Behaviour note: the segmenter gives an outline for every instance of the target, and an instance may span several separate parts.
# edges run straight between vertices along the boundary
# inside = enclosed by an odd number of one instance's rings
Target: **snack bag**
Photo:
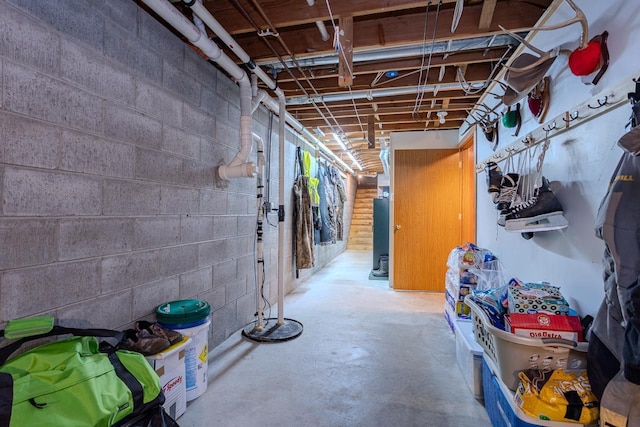
[[[519,407],[528,415],[540,420],[559,421],[586,424],[596,424],[599,417],[599,410],[597,398],[593,394],[587,377],[586,370],[547,370],[529,369],[519,373],[520,383],[516,392],[515,400]]]

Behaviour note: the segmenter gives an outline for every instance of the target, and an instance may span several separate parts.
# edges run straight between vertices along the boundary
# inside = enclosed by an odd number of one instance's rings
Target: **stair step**
[[[373,231],[372,225],[373,225],[371,220],[367,221],[365,220],[367,219],[358,219],[360,220],[352,221],[352,228],[357,229],[368,229],[372,231]]]
[[[368,245],[373,244],[373,238],[369,237],[349,237],[349,243],[360,244],[366,244]]]
[[[347,249],[358,250],[373,250],[373,199],[377,197],[378,193],[377,189],[366,189],[357,189],[351,220],[351,224],[349,236],[347,244]]]
[[[347,249],[351,250],[364,251],[371,251],[373,248],[371,246],[363,245],[355,245],[349,246],[348,244]]]

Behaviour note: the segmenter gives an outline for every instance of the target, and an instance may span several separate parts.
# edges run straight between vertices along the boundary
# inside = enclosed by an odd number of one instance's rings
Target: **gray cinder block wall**
[[[0,298],[0,324],[10,319],[36,315],[54,315],[64,324],[122,329],[142,318],[151,319],[155,305],[175,299],[194,298],[207,300],[212,308],[211,347],[254,319],[256,304],[255,244],[256,179],[218,180],[216,167],[232,159],[239,146],[239,87],[131,0],[0,0]],[[295,134],[288,133],[286,148],[286,293],[345,249],[345,242],[317,248],[318,266],[296,277],[292,260],[291,191],[294,175]],[[278,119],[261,107],[254,115],[253,130],[267,142],[272,140],[269,197],[278,205]],[[277,288],[277,229],[265,223],[265,293],[275,305]],[[349,198],[345,214],[347,236],[357,183],[347,178]],[[277,224],[277,217],[271,214],[268,221]]]

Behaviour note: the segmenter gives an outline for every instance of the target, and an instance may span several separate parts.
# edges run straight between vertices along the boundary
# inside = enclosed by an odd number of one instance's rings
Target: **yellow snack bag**
[[[520,383],[516,392],[515,400],[519,407],[528,415],[540,420],[571,422],[585,424],[596,424],[599,416],[599,408],[597,399],[592,392],[587,376],[586,370],[547,370],[529,369],[519,373]]]

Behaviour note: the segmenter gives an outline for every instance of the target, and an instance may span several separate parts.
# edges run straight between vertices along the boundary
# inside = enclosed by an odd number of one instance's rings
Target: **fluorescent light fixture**
[[[350,157],[353,162],[353,163],[361,172],[363,169],[363,168],[359,162],[358,162],[354,156],[351,151],[347,151],[347,155]]]
[[[333,136],[334,140],[338,143],[343,150],[346,150],[347,148],[344,142],[339,136],[334,133]]]

